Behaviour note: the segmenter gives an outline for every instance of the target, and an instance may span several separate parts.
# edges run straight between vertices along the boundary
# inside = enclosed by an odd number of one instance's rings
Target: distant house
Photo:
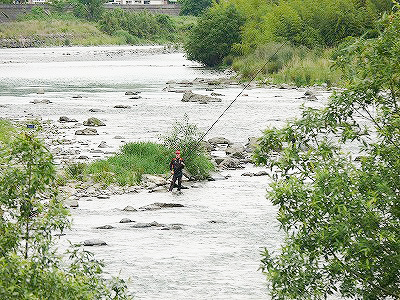
[[[48,2],[48,0],[28,0],[27,3],[30,4],[43,4]]]

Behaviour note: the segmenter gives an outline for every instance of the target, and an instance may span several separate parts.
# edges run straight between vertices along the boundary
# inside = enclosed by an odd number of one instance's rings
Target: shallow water
[[[72,230],[59,240],[62,249],[70,242],[80,242],[93,237],[107,241],[107,246],[87,248],[105,261],[107,274],[129,278],[129,288],[137,299],[269,299],[265,278],[258,269],[263,248],[278,250],[282,237],[275,219],[276,209],[265,197],[269,177],[243,177],[243,171],[260,171],[249,164],[244,170],[222,171],[222,175],[230,175],[229,179],[200,183],[196,188],[187,183],[182,195],[143,192],[136,194],[114,195],[110,199],[82,198],[79,202],[79,208],[72,210],[74,224]],[[102,141],[106,141],[110,151],[117,151],[120,145],[128,141],[150,140],[154,141],[171,128],[173,122],[187,114],[191,123],[196,123],[201,130],[206,130],[242,90],[240,85],[214,87],[214,91],[221,94],[222,102],[205,104],[181,102],[182,93],[166,92],[167,82],[222,77],[224,73],[205,69],[196,63],[187,61],[182,53],[153,53],[149,47],[89,47],[74,48],[0,49],[0,116],[20,120],[39,118],[55,122],[63,115],[79,120],[78,124],[58,124],[59,136],[72,142],[62,147],[76,150],[77,155],[86,154],[92,159],[108,156],[91,152]],[[289,119],[300,115],[299,107],[304,101],[304,90],[287,90],[275,88],[250,88],[242,94],[206,137],[223,136],[235,143],[244,145],[249,137],[258,136],[267,126],[281,126]],[[98,128],[99,136],[75,136],[75,130],[83,127],[82,122],[93,115],[106,123],[105,127]],[[182,230],[162,230],[156,227],[139,229],[118,222],[126,217],[140,223],[156,221],[161,224],[181,224]],[[155,211],[123,212],[123,208],[130,205],[136,208],[155,202],[177,203],[184,204],[183,208],[171,208]],[[174,88],[210,95],[205,86],[188,86],[175,84]],[[307,105],[319,106],[330,93],[321,92],[316,95],[320,100]],[[131,99],[125,91],[139,91],[141,99]],[[33,104],[34,99],[49,99],[51,104]],[[114,229],[102,230],[94,227],[110,224]],[[115,109],[116,104],[130,105],[131,109]],[[90,113],[91,108],[97,108],[100,112]]]

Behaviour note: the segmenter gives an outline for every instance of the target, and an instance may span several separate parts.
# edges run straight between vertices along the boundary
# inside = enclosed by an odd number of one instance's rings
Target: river
[[[104,260],[106,275],[118,275],[128,281],[129,290],[138,299],[269,299],[265,276],[259,270],[262,249],[278,250],[283,237],[276,218],[277,210],[265,196],[269,180],[267,176],[240,176],[247,171],[258,171],[264,169],[248,164],[245,169],[220,171],[227,179],[200,183],[193,187],[188,183],[182,195],[142,192],[135,194],[114,195],[109,199],[80,199],[78,208],[72,210],[73,226],[59,241],[59,248],[65,248],[69,241],[76,243],[92,238],[98,238],[107,242],[107,246],[86,248],[95,254],[96,258]],[[186,60],[182,53],[165,51],[158,47],[72,47],[64,48],[0,49],[0,115],[8,119],[21,120],[41,119],[56,123],[60,115],[76,119],[81,122],[73,126],[59,125],[58,134],[72,141],[70,148],[93,159],[104,157],[91,151],[101,141],[106,141],[112,154],[122,143],[132,141],[154,141],[171,128],[172,124],[186,116],[204,132],[242,90],[241,85],[211,86],[213,91],[221,94],[221,102],[205,104],[181,102],[182,93],[167,91],[171,86],[175,89],[189,89],[209,96],[212,90],[201,85],[193,86],[182,83],[200,78],[218,78],[226,76],[223,72],[207,69],[194,62]],[[304,101],[304,89],[257,88],[253,87],[244,92],[209,133],[206,139],[221,135],[237,144],[245,145],[250,137],[261,135],[262,130],[269,126],[281,126],[289,119],[300,115],[299,107]],[[78,125],[92,115],[100,119],[108,125],[98,129],[99,136],[75,136],[74,132]],[[161,230],[157,227],[145,228],[132,228],[130,223],[118,223],[123,217],[142,223],[155,221],[161,224],[180,224],[181,230]],[[184,207],[149,211],[127,212],[121,210],[128,205],[138,208],[155,202],[178,203]],[[329,96],[328,92],[320,91],[312,105],[318,106]],[[139,91],[140,98],[134,99],[124,93],[128,91]],[[50,100],[48,104],[32,104],[32,100]],[[116,104],[129,105],[130,109],[115,109]],[[94,227],[111,224],[114,228],[106,230]],[[114,138],[123,135],[123,140]]]

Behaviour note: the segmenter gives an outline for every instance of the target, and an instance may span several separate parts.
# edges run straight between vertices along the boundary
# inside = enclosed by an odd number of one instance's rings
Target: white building
[[[168,0],[110,0],[106,3],[119,4],[125,5],[134,4],[142,4],[161,5],[168,4]],[[51,2],[51,0],[28,0],[28,4],[43,4],[49,2]]]
[[[168,4],[168,0],[109,0],[108,3],[126,5],[142,4],[161,5]]]

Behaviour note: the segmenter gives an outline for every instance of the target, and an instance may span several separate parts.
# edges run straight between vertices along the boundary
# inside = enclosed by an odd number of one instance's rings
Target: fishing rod
[[[215,121],[196,142],[194,146],[190,150],[187,154],[188,157],[193,150],[194,148],[195,150],[204,138],[212,129],[233,104],[240,96],[250,85],[255,79],[258,76],[271,60],[280,50],[283,46],[287,44],[288,41],[286,41],[280,45],[276,50],[258,70],[252,77],[250,80],[230,103]]]
[[[186,157],[189,157],[190,155],[198,146],[204,138],[212,129],[219,121],[222,117],[240,96],[250,85],[255,79],[262,71],[271,60],[288,41],[286,41],[280,45],[276,50],[267,60],[257,71],[251,78],[250,80],[236,96],[225,109],[214,122],[196,142],[193,147],[189,148],[189,150],[186,154]],[[173,174],[170,174],[167,179],[168,180],[172,175]]]

